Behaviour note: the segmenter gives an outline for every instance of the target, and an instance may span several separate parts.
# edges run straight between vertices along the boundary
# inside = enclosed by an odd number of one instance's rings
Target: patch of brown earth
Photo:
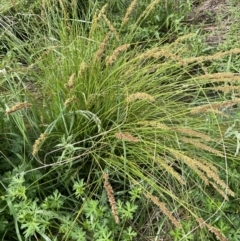
[[[229,2],[226,0],[205,0],[198,5],[197,3],[195,7],[193,7],[193,8],[187,19],[187,20],[190,24],[202,26],[202,28],[203,32],[206,36],[205,40],[209,46],[215,46],[223,42],[226,38],[227,33],[229,28],[231,24],[231,20],[229,18]]]

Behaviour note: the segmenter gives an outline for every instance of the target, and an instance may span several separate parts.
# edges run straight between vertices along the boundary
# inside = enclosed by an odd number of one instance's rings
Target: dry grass
[[[78,76],[81,76],[87,68],[88,66],[86,62],[82,61],[79,67]]]
[[[76,100],[76,97],[74,96],[72,97],[71,97],[65,100],[67,101],[64,102],[64,106],[68,106],[68,105]]]
[[[173,166],[168,165],[165,160],[160,159],[160,158],[155,157],[153,158],[154,162],[155,162],[159,164],[170,174],[181,184],[184,185],[186,185],[186,183],[183,179],[180,174],[175,171],[172,167]]]
[[[63,85],[66,87],[64,88],[71,89],[74,87],[75,76],[75,73],[73,73],[70,77],[67,83],[68,84]]]
[[[143,21],[151,12],[157,5],[158,4],[163,0],[154,0],[154,1],[147,6],[147,7],[142,13],[137,20],[134,26],[137,27],[141,21]]]
[[[208,165],[208,162],[202,163],[202,161],[194,158],[191,158],[187,156],[176,150],[169,149],[170,152],[174,155],[177,160],[181,160],[190,168],[197,173],[200,178],[204,181],[205,185],[207,185],[211,184],[215,190],[227,199],[226,195],[235,196],[234,192],[231,190],[229,188],[224,181],[219,178],[218,172],[215,172],[215,167],[213,170],[212,165]],[[223,191],[226,193],[223,195]]]
[[[145,60],[153,58],[158,59],[162,59],[160,58],[165,57],[167,59],[169,59],[179,63],[182,66],[187,66],[186,61],[181,57],[178,55],[170,52],[169,50],[165,49],[160,49],[156,47],[151,49],[143,53],[138,55],[136,58],[140,60]]]
[[[113,32],[118,42],[119,40],[120,42],[120,38],[118,33],[116,29],[110,21],[105,14],[102,14],[102,16],[107,24],[109,28],[111,31],[112,32]]]
[[[138,0],[133,0],[129,6],[124,17],[122,21],[121,26],[122,27],[127,23],[131,14],[136,6],[138,2]]]
[[[113,52],[111,56],[107,56],[106,59],[106,65],[109,66],[113,64],[117,59],[120,54],[125,51],[130,47],[130,44],[125,44],[123,45],[122,45],[116,48]]]
[[[165,130],[169,130],[172,129],[165,124],[155,121],[138,121],[140,122],[136,122],[138,123],[136,124],[147,127],[152,127],[161,129]]]
[[[193,145],[200,150],[204,150],[209,152],[212,153],[217,156],[224,157],[223,153],[213,148],[209,147],[209,146],[202,143],[197,140],[184,137],[181,138],[184,143],[191,144]]]
[[[146,93],[142,92],[139,92],[132,94],[127,97],[127,101],[128,103],[133,102],[137,100],[147,100],[151,102],[155,101],[155,98],[152,96]]]
[[[35,156],[36,156],[41,146],[46,139],[48,135],[47,133],[42,133],[39,138],[35,140],[33,147],[32,155]]]
[[[179,133],[188,135],[192,137],[196,137],[200,138],[204,141],[212,141],[212,138],[209,136],[203,133],[198,132],[192,129],[184,127],[178,128],[179,127],[175,127],[171,130],[173,130]]]
[[[237,99],[225,101],[223,102],[211,103],[204,105],[195,107],[190,110],[191,115],[192,114],[196,114],[206,112],[208,112],[212,110],[217,110],[221,108],[228,108],[233,106],[239,103],[240,103],[240,98],[235,98]]]
[[[139,142],[140,140],[139,138],[135,137],[131,134],[127,132],[117,132],[119,133],[115,133],[115,137],[118,139],[131,142]]]
[[[159,199],[155,196],[151,194],[148,192],[144,193],[144,194],[146,198],[151,200],[154,204],[160,208],[161,212],[163,212],[170,220],[175,227],[180,228],[181,226],[180,222],[175,218],[167,208],[165,203],[159,201]]]
[[[240,81],[240,75],[235,73],[223,72],[224,73],[220,73],[208,74],[202,75],[195,78],[195,80],[202,80],[200,79],[207,80],[211,80],[211,82],[225,82]]]
[[[184,65],[186,66],[192,63],[197,62],[195,63],[200,63],[206,61],[213,61],[221,59],[224,57],[228,56],[229,55],[235,55],[240,53],[240,49],[238,48],[236,48],[231,50],[223,52],[218,52],[215,54],[206,56],[192,57],[184,60]]]
[[[119,219],[118,215],[117,208],[114,196],[114,192],[110,183],[109,182],[108,177],[109,179],[108,174],[104,173],[103,172],[104,183],[104,187],[107,193],[108,199],[111,206],[112,213],[116,223],[119,224]]]
[[[22,103],[17,103],[9,109],[6,110],[6,114],[8,115],[20,110],[30,108],[32,105],[30,103],[26,102],[20,102]]]
[[[100,11],[96,11],[96,12],[93,17],[92,22],[91,28],[89,33],[89,37],[92,38],[92,37],[95,32],[98,27],[99,29],[99,21],[102,17],[105,12],[106,12],[108,5],[109,4],[105,4]]]
[[[104,39],[101,43],[98,50],[97,51],[94,58],[94,63],[100,61],[103,54],[105,50],[105,46],[106,46],[111,34],[111,31],[109,31],[106,35]]]
[[[240,86],[231,86],[227,85],[225,86],[218,86],[210,88],[208,89],[211,89],[215,91],[219,91],[224,93],[227,94],[231,92],[235,92],[239,93],[240,91]]]
[[[209,231],[213,233],[218,239],[218,240],[223,241],[228,241],[228,240],[221,232],[221,231],[212,226],[208,224],[201,218],[196,218],[197,222],[198,222],[201,229],[205,227],[207,227]]]
[[[180,64],[180,66],[186,67],[191,64],[196,63],[200,64],[205,61],[214,61],[222,59],[224,57],[231,55],[236,55],[240,53],[240,49],[236,48],[232,50],[223,52],[219,52],[215,54],[211,55],[204,56],[194,57],[183,58],[180,54],[172,53],[171,51],[173,48],[174,50],[173,45],[176,47],[179,42],[176,39],[176,42],[170,45],[160,49],[157,47],[152,48],[137,56],[136,59],[140,60],[144,60],[152,58],[159,59],[163,57],[175,61],[175,62]],[[227,78],[230,78],[235,80],[236,81],[240,80],[240,76],[238,74],[222,73],[218,73],[216,74],[208,74],[197,77],[194,79],[205,79],[203,80],[212,79],[217,79],[215,80],[219,82],[219,80],[222,81]],[[190,37],[189,35],[185,38]]]

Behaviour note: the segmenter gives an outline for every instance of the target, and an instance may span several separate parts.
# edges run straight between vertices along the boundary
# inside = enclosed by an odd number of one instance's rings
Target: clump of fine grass
[[[220,120],[214,114],[209,125],[204,114],[208,114],[208,109],[216,110],[238,104],[239,100],[213,101],[204,93],[205,85],[234,77],[226,72],[223,78],[217,75],[201,74],[189,74],[195,63],[220,59],[230,54],[239,54],[239,49],[213,55],[187,58],[175,51],[180,43],[189,37],[181,37],[172,44],[168,45],[157,44],[149,49],[138,51],[131,42],[125,42],[132,37],[125,38],[114,28],[114,24],[109,21],[106,15],[107,4],[100,10],[95,12],[89,32],[75,24],[68,24],[66,12],[64,20],[57,15],[54,23],[49,22],[49,33],[53,35],[43,45],[39,43],[34,64],[38,72],[34,77],[41,87],[41,101],[28,93],[24,95],[21,86],[18,91],[18,99],[28,99],[6,111],[8,116],[21,109],[28,109],[21,120],[29,141],[30,152],[21,154],[29,157],[31,166],[27,172],[34,173],[40,170],[35,180],[29,182],[29,188],[34,190],[34,198],[39,199],[52,193],[57,188],[62,194],[71,197],[51,212],[67,212],[71,214],[83,209],[85,197],[80,201],[72,195],[69,185],[73,180],[86,180],[90,189],[88,195],[100,200],[102,195],[100,187],[104,178],[103,185],[106,191],[115,223],[126,229],[125,225],[120,222],[116,200],[125,199],[124,193],[134,184],[143,192],[141,203],[148,198],[170,220],[173,226],[181,228],[182,217],[177,212],[182,208],[187,214],[195,217],[196,209],[191,204],[185,205],[185,198],[181,190],[192,191],[195,183],[184,177],[185,168],[200,183],[199,192],[207,196],[214,192],[218,194],[223,202],[236,195],[220,176],[219,171],[212,158],[225,162],[228,154],[223,146],[218,145],[222,135]],[[146,17],[159,1],[153,1],[139,17],[134,28]],[[203,225],[202,219],[198,219],[199,223],[224,241],[223,236],[218,229],[209,224]],[[72,227],[58,229],[53,222],[49,227],[49,233],[57,233],[70,232]],[[126,25],[133,8],[137,2],[133,0],[121,24]],[[14,119],[14,125],[7,127],[5,123],[1,131],[14,132],[18,122]],[[198,92],[203,92],[203,96],[197,107],[192,105]],[[115,183],[111,185],[106,173],[110,173]],[[209,194],[201,190],[204,185],[210,188]],[[60,31],[59,36],[52,30],[53,26]],[[60,200],[61,195],[55,194],[52,199]],[[136,229],[137,214],[136,220],[129,223]],[[16,98],[14,91],[8,100]],[[78,183],[78,193],[84,187]],[[144,206],[149,212],[153,209]],[[47,20],[52,18],[42,15]],[[89,223],[84,223],[86,230]],[[49,186],[50,180],[55,183]],[[75,204],[80,202],[80,208]],[[78,36],[81,28],[82,35]],[[79,212],[74,218],[78,219]],[[71,210],[72,206],[78,210]],[[104,27],[100,24],[104,21]]]

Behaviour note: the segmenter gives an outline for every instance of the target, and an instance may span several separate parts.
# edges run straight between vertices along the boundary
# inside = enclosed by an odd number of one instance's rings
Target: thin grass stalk
[[[111,31],[109,31],[106,35],[104,39],[101,43],[98,50],[97,51],[94,58],[94,63],[98,62],[100,61],[103,54],[105,50],[105,48],[107,44],[107,42],[108,42],[111,35]]]
[[[131,14],[136,6],[138,2],[138,0],[133,0],[127,9],[126,13],[122,21],[121,26],[122,28],[129,20],[129,18]]]
[[[165,203],[159,201],[159,199],[155,196],[149,193],[150,192],[145,192],[147,193],[144,193],[144,195],[146,198],[151,200],[155,205],[159,207],[159,208],[169,219],[175,227],[180,228],[181,226],[180,222],[175,218],[167,208]]]
[[[107,24],[109,28],[111,31],[112,32],[113,32],[118,42],[119,40],[120,42],[120,38],[118,33],[116,29],[110,21],[105,14],[102,14],[102,16]]]
[[[106,3],[99,12],[97,10],[93,17],[91,28],[89,34],[89,38],[92,38],[93,34],[99,26],[99,23],[98,23],[100,19],[101,19],[103,15],[106,11],[108,6],[108,3]]]
[[[105,62],[106,60],[106,65],[109,66],[113,64],[117,59],[120,54],[125,51],[130,47],[130,44],[126,44],[122,45],[116,48],[113,52],[111,56],[107,56]]]
[[[183,179],[179,173],[178,173],[169,165],[163,160],[157,157],[155,157],[153,158],[154,162],[155,162],[159,164],[170,174],[181,184],[184,185],[186,185],[186,183]]]
[[[25,102],[16,103],[15,105],[10,108],[6,110],[6,114],[8,115],[18,111],[21,110],[30,108],[30,107],[33,105],[29,103],[25,101]]]
[[[181,139],[184,143],[191,144],[198,148],[198,149],[207,151],[216,155],[217,156],[224,157],[224,154],[221,152],[213,148],[209,147],[209,146],[202,143],[197,140],[192,139],[184,137],[181,138]]]
[[[198,174],[200,178],[204,181],[206,185],[208,185],[210,180],[212,181],[224,190],[228,195],[235,196],[235,193],[231,190],[229,188],[227,184],[221,180],[218,174],[219,173],[214,172],[214,168],[213,170],[206,162],[205,164],[201,163],[202,162],[196,159],[192,158],[191,158],[183,154],[176,150],[168,149],[175,157],[176,158],[181,160],[194,171]],[[218,191],[220,189],[218,188],[214,190]]]
[[[127,98],[127,102],[129,103],[134,102],[138,100],[146,100],[152,102],[156,101],[154,100],[156,99],[152,96],[146,93],[142,92],[138,92],[134,93],[128,96]]]
[[[212,141],[212,138],[209,136],[203,133],[198,132],[190,128],[182,127],[176,127],[172,128],[172,130],[182,134],[188,135],[192,137],[197,137],[203,140],[204,141]]]
[[[147,6],[147,7],[142,13],[137,20],[133,27],[132,31],[135,30],[140,23],[142,21],[147,17],[159,2],[163,0],[154,0],[152,3]]]
[[[211,82],[221,82],[230,81],[228,82],[235,81],[240,81],[240,74],[236,73],[235,73],[223,72],[225,73],[221,73],[207,74],[203,75],[193,78],[196,80],[211,80]]]
[[[233,100],[230,100],[222,102],[212,103],[204,105],[191,108],[190,113],[193,114],[197,114],[207,112],[212,109],[215,110],[222,108],[227,108],[232,107],[232,106],[237,104],[240,103],[240,98],[237,98]]]
[[[108,175],[109,174],[103,173],[104,183],[104,187],[107,193],[108,199],[111,206],[112,213],[116,223],[119,224],[120,221],[119,220],[117,209],[116,202],[114,196],[114,192],[110,183],[109,184]]]
[[[219,52],[213,55],[205,56],[193,57],[186,59],[185,58],[184,65],[186,66],[192,63],[196,62],[198,63],[206,61],[211,61],[218,60],[226,56],[231,55],[236,55],[240,53],[240,49],[238,48],[233,49],[228,51],[223,52]]]
[[[43,133],[41,134],[40,134],[39,138],[35,140],[33,147],[32,155],[35,156],[37,155],[38,151],[39,151],[41,146],[44,142],[46,139],[48,135],[47,133]]]
[[[208,224],[201,218],[196,218],[197,222],[198,222],[201,229],[205,227],[207,227],[209,231],[213,233],[218,239],[218,240],[223,241],[228,241],[228,239],[224,236],[225,235],[221,233],[221,231],[214,227],[209,224]]]

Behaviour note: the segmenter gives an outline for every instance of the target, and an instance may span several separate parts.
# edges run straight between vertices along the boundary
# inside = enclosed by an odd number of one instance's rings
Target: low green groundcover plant
[[[239,138],[235,114],[240,98],[233,98],[226,91],[238,88],[239,75],[232,73],[212,73],[207,70],[207,64],[240,53],[240,48],[205,56],[195,56],[195,52],[188,43],[198,38],[197,34],[190,34],[179,37],[169,43],[167,37],[152,41],[150,46],[142,42],[133,42],[139,33],[138,24],[151,14],[158,1],[154,0],[137,17],[135,23],[131,20],[131,12],[137,5],[137,1],[132,1],[127,9],[119,28],[107,18],[108,5],[94,11],[91,22],[73,21],[67,18],[68,7],[60,6],[61,11],[57,10],[50,3],[42,5],[41,14],[28,16],[31,20],[31,30],[23,40],[13,36],[8,30],[1,41],[8,43],[1,67],[0,84],[1,91],[0,140],[1,165],[0,194],[0,236],[2,240],[95,240],[99,241],[116,240],[214,240],[237,240],[238,234],[232,230],[239,230],[234,209],[230,211],[233,216],[227,217],[228,203],[235,200],[237,195],[234,182],[236,175],[229,175],[229,169],[238,154]],[[133,28],[128,28],[127,24],[133,24]]]

